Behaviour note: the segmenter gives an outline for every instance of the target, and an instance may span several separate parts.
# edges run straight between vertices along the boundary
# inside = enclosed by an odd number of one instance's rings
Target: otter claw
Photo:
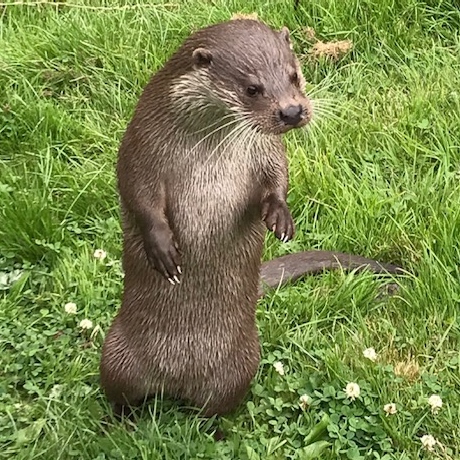
[[[174,281],[179,284],[180,284],[180,281],[176,275],[174,277]]]
[[[179,274],[182,274],[182,271],[180,266],[178,266],[176,267]]]
[[[280,237],[280,239],[282,242],[286,242],[284,241],[285,239],[285,235],[283,232]]]
[[[274,224],[272,228],[272,231],[275,232],[276,230],[276,224]]]
[[[168,281],[173,285],[175,285],[175,283],[173,279],[172,278],[168,278]]]

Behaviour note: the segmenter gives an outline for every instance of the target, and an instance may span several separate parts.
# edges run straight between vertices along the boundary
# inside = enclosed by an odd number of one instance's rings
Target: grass
[[[0,290],[0,349],[2,358],[0,386],[0,458],[31,459],[335,459],[371,459],[460,458],[459,244],[460,222],[460,15],[453,0],[333,0],[301,1],[296,12],[292,2],[241,0],[143,2],[106,0],[27,6],[7,2],[0,5]],[[335,272],[311,278],[269,294],[257,307],[263,359],[249,396],[237,412],[221,421],[229,437],[217,445],[206,431],[206,421],[182,413],[171,402],[159,400],[147,408],[136,427],[100,423],[109,409],[98,385],[98,363],[104,334],[120,303],[122,284],[120,263],[121,235],[114,170],[118,144],[143,86],[192,29],[229,18],[233,12],[254,12],[275,27],[289,26],[312,94],[330,102],[321,104],[317,130],[291,133],[286,137],[290,164],[290,205],[297,227],[296,240],[285,247],[268,236],[264,258],[310,248],[341,250],[403,265],[410,274],[392,281],[400,287],[394,296],[382,295],[389,281],[371,275]],[[323,41],[351,39],[353,51],[338,61],[308,59],[307,25]],[[358,382],[361,396],[352,403],[342,392],[348,382]],[[442,396],[443,406],[437,415],[432,414],[426,400],[432,393]],[[439,442],[432,453],[422,448],[420,437],[431,433]],[[85,317],[99,327],[92,332],[80,331],[78,324]],[[369,346],[377,349],[378,362],[367,361],[361,352]],[[299,406],[299,396],[309,394],[312,404],[304,412]],[[78,314],[69,316],[63,309],[66,302],[76,302]],[[396,402],[398,413],[387,417],[382,406]],[[97,247],[109,255],[102,263],[92,256]],[[285,365],[283,377],[272,366],[278,360]]]

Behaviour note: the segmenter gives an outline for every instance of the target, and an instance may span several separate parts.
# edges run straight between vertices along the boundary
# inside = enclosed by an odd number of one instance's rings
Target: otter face
[[[301,85],[302,77],[297,69],[296,61],[277,72],[278,80],[271,74],[254,74],[241,83],[241,87],[236,89],[239,94],[239,98],[246,112],[250,114],[255,123],[263,132],[275,134],[282,134],[294,128],[298,128],[308,124],[312,116],[312,106],[310,100],[304,95]]]
[[[236,20],[214,26],[214,32],[208,46],[194,48],[192,55],[194,70],[206,75],[209,80],[208,89],[232,111],[253,127],[266,134],[282,134],[294,128],[298,128],[308,124],[312,116],[312,104],[303,91],[304,82],[299,63],[293,52],[288,30],[284,28],[279,32],[274,31],[261,22],[250,20]]]

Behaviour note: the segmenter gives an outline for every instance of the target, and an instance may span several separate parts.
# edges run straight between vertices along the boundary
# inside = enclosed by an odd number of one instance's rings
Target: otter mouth
[[[295,129],[300,128],[305,126],[309,123],[309,119],[307,117],[303,117],[302,119],[295,123],[283,123],[278,125],[281,132],[281,133],[285,133],[293,129]]]

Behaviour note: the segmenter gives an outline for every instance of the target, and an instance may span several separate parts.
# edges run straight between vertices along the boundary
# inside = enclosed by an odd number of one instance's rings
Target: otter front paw
[[[265,222],[268,229],[274,232],[277,238],[284,242],[291,240],[295,231],[295,226],[290,212],[285,201],[283,201],[273,196],[269,196],[262,204],[262,218]]]
[[[180,284],[179,278],[182,273],[180,265],[181,265],[181,259],[179,249],[177,244],[174,240],[171,232],[166,230],[156,230],[151,229],[144,237],[144,246],[147,258],[151,266],[168,279],[168,280],[173,286],[177,283]]]

